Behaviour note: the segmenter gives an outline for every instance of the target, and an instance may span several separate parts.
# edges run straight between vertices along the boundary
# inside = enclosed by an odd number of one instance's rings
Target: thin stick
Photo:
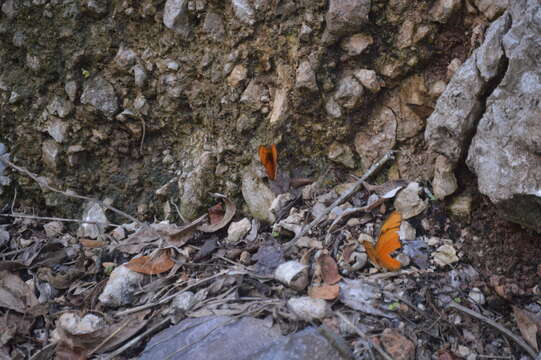
[[[123,324],[114,331],[106,338],[101,342],[91,351],[87,355],[88,359],[89,358],[94,354],[97,352],[115,336],[121,331],[129,324],[129,320],[126,320]]]
[[[385,360],[393,360],[383,349],[379,344],[375,343],[365,334],[356,326],[343,314],[339,311],[335,311],[336,314],[348,325],[365,341],[371,344],[380,354]]]
[[[1,217],[26,218],[31,219],[49,221],[70,222],[81,223],[85,223],[97,225],[114,226],[118,227],[122,225],[119,225],[107,222],[88,221],[77,219],[64,218],[52,217],[45,217],[16,213],[8,214],[0,214],[0,218]]]
[[[144,224],[134,217],[118,209],[104,203],[100,200],[77,194],[73,192],[67,192],[51,187],[47,182],[40,178],[36,175],[28,170],[22,167],[16,165],[10,161],[4,158],[0,157],[0,160],[17,171],[26,175],[32,179],[40,185],[53,192],[61,194],[65,196],[87,201],[94,202],[107,209],[120,215],[141,226],[144,226]]]
[[[489,325],[498,330],[507,336],[526,351],[528,355],[535,359],[538,355],[532,347],[526,343],[523,339],[516,335],[506,328],[494,321],[477,312],[458,304],[454,302],[452,302],[447,305],[448,308],[453,308],[485,322]]]
[[[214,279],[227,273],[227,271],[223,271],[207,278],[202,279],[191,285],[185,288],[158,301],[153,303],[149,303],[136,307],[119,312],[114,315],[118,316],[122,316],[156,306],[163,304],[168,302],[178,295],[190,290],[206,282]]]
[[[371,166],[368,170],[359,180],[355,182],[351,189],[343,194],[329,206],[315,219],[309,224],[303,227],[299,233],[294,237],[295,238],[284,245],[284,251],[295,245],[298,239],[301,237],[315,226],[319,224],[334,208],[339,206],[346,201],[356,192],[362,187],[364,182],[388,161],[394,157],[394,151],[389,151],[377,162]]]
[[[137,336],[119,348],[115,351],[106,355],[105,360],[111,360],[139,342],[142,339],[158,331],[163,327],[169,324],[171,318],[166,318],[151,328]]]

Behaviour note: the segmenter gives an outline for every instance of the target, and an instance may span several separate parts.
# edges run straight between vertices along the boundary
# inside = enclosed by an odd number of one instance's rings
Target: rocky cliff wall
[[[48,179],[50,185],[84,194],[110,198],[114,205],[141,216],[174,212],[174,203],[186,219],[201,214],[210,190],[224,193],[238,199],[256,191],[265,194],[264,171],[257,159],[257,147],[262,144],[277,143],[279,151],[279,172],[282,177],[317,176],[330,164],[361,172],[391,147],[399,151],[397,162],[388,171],[389,178],[432,179],[435,155],[425,149],[423,133],[427,119],[453,73],[481,42],[486,25],[505,11],[506,1],[416,0],[312,0],[308,1],[244,0],[219,1],[209,0],[2,0],[0,18],[0,139],[13,161]],[[13,185],[18,186],[18,203],[34,204],[38,198],[55,214],[72,216],[81,212],[81,205],[41,189],[25,177],[0,169],[4,204],[13,197]]]

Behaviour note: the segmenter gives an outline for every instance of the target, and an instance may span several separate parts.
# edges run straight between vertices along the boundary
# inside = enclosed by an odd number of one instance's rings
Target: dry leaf
[[[6,271],[0,271],[0,308],[6,308],[21,313],[25,313],[29,312],[30,308],[38,304],[37,299],[32,289],[16,275]]]
[[[165,250],[160,252],[159,254],[153,257],[149,256],[143,256],[134,258],[124,266],[128,267],[128,268],[133,271],[150,275],[160,274],[169,271],[176,263],[170,258],[169,251]]]
[[[84,238],[79,240],[80,244],[84,247],[92,248],[96,248],[105,246],[105,242],[103,241],[97,240],[93,240]]]
[[[220,222],[223,218],[225,214],[225,211],[221,202],[220,202],[208,209],[209,223],[210,225],[214,225]]]
[[[341,277],[338,272],[338,267],[336,262],[330,255],[326,254],[322,254],[317,260],[318,265],[320,266],[322,279],[326,284],[334,284],[341,280]]]
[[[215,223],[213,221],[218,220],[218,214],[213,214],[214,210],[211,213],[211,209],[213,209],[217,206],[212,207],[209,211],[209,216],[210,224],[203,224],[198,227],[198,230],[208,233],[215,232],[225,227],[233,218],[236,213],[236,206],[233,202],[223,195],[215,193],[210,195],[222,199],[225,205],[225,212],[219,221]]]
[[[339,295],[339,289],[340,289],[339,285],[331,285],[323,284],[325,285],[310,287],[308,290],[308,295],[313,298],[317,299],[332,300],[336,299]]]
[[[537,351],[539,351],[537,340],[538,324],[535,320],[535,315],[530,312],[521,309],[513,305],[513,310],[516,322],[518,326],[523,338]]]

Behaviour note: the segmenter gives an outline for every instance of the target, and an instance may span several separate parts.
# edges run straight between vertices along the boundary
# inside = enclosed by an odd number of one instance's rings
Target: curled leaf
[[[197,229],[203,232],[210,233],[215,232],[225,227],[233,218],[236,212],[236,207],[234,203],[225,196],[220,194],[212,194],[213,196],[221,199],[225,205],[225,213],[222,215],[220,215],[220,208],[224,208],[216,205],[209,209],[209,223],[200,225]]]
[[[334,285],[322,284],[324,285],[311,287],[308,290],[308,294],[311,298],[329,300],[335,300],[339,295],[340,286],[336,284]]]
[[[154,256],[143,256],[134,258],[129,262],[124,265],[133,271],[150,275],[160,274],[168,271],[176,264],[171,258],[168,250],[162,250],[158,255]]]
[[[338,272],[338,267],[336,262],[330,255],[326,254],[322,254],[317,260],[318,265],[320,266],[322,279],[327,284],[334,284],[341,280],[341,276]]]

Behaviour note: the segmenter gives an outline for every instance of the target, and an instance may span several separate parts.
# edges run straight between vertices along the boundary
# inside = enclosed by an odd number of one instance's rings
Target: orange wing
[[[397,212],[393,212],[385,221],[380,231],[379,237],[375,247],[369,242],[364,242],[363,244],[371,261],[376,264],[391,271],[395,271],[399,269],[401,265],[399,261],[391,257],[391,253],[401,247],[398,231],[399,231],[401,220],[401,215]]]
[[[266,170],[268,176],[271,180],[275,180],[277,171],[277,165],[278,154],[277,149],[275,144],[273,144],[269,147],[264,146],[260,145],[258,149],[259,157],[261,162],[264,166]]]

